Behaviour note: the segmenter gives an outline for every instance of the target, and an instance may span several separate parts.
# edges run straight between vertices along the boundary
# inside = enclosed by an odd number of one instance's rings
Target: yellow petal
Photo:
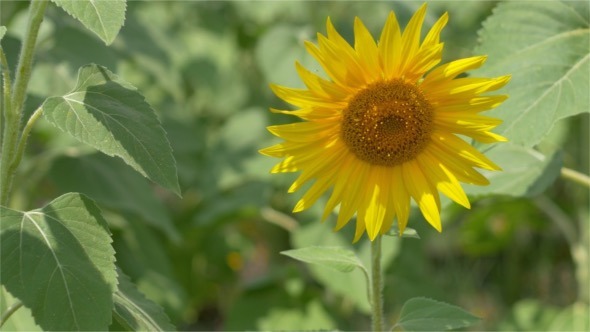
[[[504,86],[510,80],[510,76],[504,76],[496,78],[460,78],[449,81],[441,82],[440,83],[430,87],[427,89],[422,83],[421,87],[428,97],[429,100],[438,100],[448,98],[457,98],[469,99],[485,92],[492,91]]]
[[[435,144],[430,144],[424,152],[429,152],[436,156],[436,157],[460,182],[477,185],[489,185],[489,180],[482,175],[477,171],[473,169],[473,163],[466,161],[462,158],[455,155],[454,152],[449,152],[440,148]]]
[[[424,74],[426,72],[436,65],[441,61],[442,57],[443,44],[441,43],[437,45],[429,48],[420,49],[420,50],[416,56],[416,60],[405,69],[404,76],[408,82],[417,82]]]
[[[372,242],[379,234],[386,214],[389,191],[387,184],[385,175],[383,173],[385,168],[379,167],[374,167],[371,171],[368,181],[365,183],[366,191],[365,195],[366,201],[360,209],[359,208],[358,218],[365,223],[369,237]]]
[[[357,160],[353,163],[355,167],[351,169],[351,176],[349,179],[348,185],[346,189],[343,193],[342,201],[340,207],[340,211],[337,222],[336,229],[340,229],[352,216],[359,208],[362,202],[364,185],[367,181],[368,173],[371,166]]]
[[[378,48],[372,36],[360,19],[356,16],[354,23],[355,47],[354,47],[358,55],[361,65],[364,70],[366,83],[370,83],[381,78],[381,70],[379,62]]]
[[[406,185],[410,194],[417,203],[424,217],[437,231],[442,232],[442,227],[440,217],[440,206],[438,193],[428,181],[422,172],[418,163],[414,161],[410,161],[402,164],[402,171],[404,178],[404,182]]]
[[[429,47],[434,46],[440,42],[440,34],[442,30],[448,22],[448,12],[445,12],[437,21],[430,30],[425,38],[423,42],[422,47]]]
[[[428,89],[436,83],[439,83],[444,80],[451,80],[460,74],[472,69],[478,68],[484,63],[487,58],[486,56],[473,56],[475,57],[466,58],[458,60],[453,61],[449,63],[442,65],[436,68],[425,77],[421,85],[422,89]]]
[[[401,63],[401,70],[402,74],[405,71],[406,67],[411,65],[415,61],[415,57],[419,50],[421,34],[421,30],[423,23],[427,6],[425,2],[416,12],[411,18],[402,35],[402,43],[403,55]]]
[[[348,95],[351,91],[346,89],[342,89],[341,87],[314,74],[306,69],[298,62],[295,63],[298,74],[304,83],[310,91],[320,97],[326,98],[332,100],[336,102],[344,100]]]
[[[301,89],[290,88],[272,84],[271,83],[270,87],[273,92],[280,98],[288,103],[302,108],[306,108],[310,106],[316,106],[330,108],[338,108],[343,109],[347,106],[345,102],[340,102],[329,100],[322,98],[318,97],[307,90]]]
[[[343,199],[343,194],[348,188],[348,184],[351,178],[357,175],[355,168],[356,162],[355,157],[344,153],[344,158],[338,169],[333,170],[338,173],[332,193],[326,205],[322,216],[322,220],[325,220],[338,204],[340,204]],[[347,219],[344,215],[342,219],[342,224],[337,224],[335,230],[337,230],[344,226],[352,216],[355,210],[351,210],[350,214]],[[339,221],[340,219],[340,215],[343,215],[343,209],[340,210]]]
[[[380,52],[384,74],[384,79],[389,79],[399,77],[399,69],[401,62],[401,34],[399,25],[396,17],[393,11],[391,11],[388,16],[387,20],[381,34],[378,47]]]
[[[334,165],[341,165],[346,155],[345,148],[340,144],[335,145],[337,146],[327,149],[323,154],[322,152],[323,157],[312,160],[306,165],[306,167],[299,176],[292,184],[288,190],[289,193],[299,190],[305,183],[313,178],[320,178],[335,173],[334,169]]]
[[[391,203],[395,209],[395,213],[397,217],[399,232],[403,233],[408,221],[410,208],[410,196],[408,192],[407,188],[405,184],[401,166],[396,166],[391,169],[392,177],[391,183],[392,193],[390,197]]]
[[[451,155],[455,155],[463,160],[471,163],[471,164],[480,168],[491,170],[500,170],[500,167],[498,166],[466,142],[452,134],[435,131],[433,134],[433,143],[444,150],[451,153]]]
[[[466,98],[456,99],[447,99],[444,101],[434,101],[432,105],[436,107],[436,112],[444,113],[445,112],[466,112],[477,113],[497,107],[509,97],[506,95],[497,95],[493,96],[484,96],[465,99]]]
[[[317,142],[317,141],[331,136],[338,135],[339,131],[338,123],[334,121],[316,121],[312,122],[301,122],[289,124],[270,126],[266,128],[276,136],[292,142]]]
[[[322,177],[317,179],[304,195],[297,203],[293,210],[294,213],[302,211],[312,206],[317,200],[332,184],[334,176],[332,175],[335,173],[331,173],[331,175],[326,175]]]
[[[425,176],[429,179],[431,183],[434,183],[437,188],[449,198],[467,208],[470,208],[470,203],[464,191],[454,175],[444,168],[444,167],[437,158],[426,151],[421,154],[417,159],[418,162]]]
[[[353,242],[354,243],[359,242],[357,241],[361,238],[365,231],[366,227],[365,223],[357,219],[355,234]]]
[[[366,84],[365,77],[361,66],[359,65],[355,55],[350,55],[332,41],[320,34],[318,34],[318,42],[321,52],[323,53],[326,60],[332,68],[339,67],[343,68],[340,69],[344,76],[346,86],[353,87],[360,87]]]

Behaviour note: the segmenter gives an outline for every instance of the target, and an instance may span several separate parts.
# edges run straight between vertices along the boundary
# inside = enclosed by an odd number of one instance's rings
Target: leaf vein
[[[39,214],[43,215],[42,213],[36,212],[25,212],[23,215],[23,219],[26,217],[37,229],[45,241],[48,248],[52,255],[54,259],[56,264],[56,268],[58,268],[60,272],[64,285],[68,299],[70,310],[72,314],[74,323],[77,329],[80,329],[79,324],[76,317],[76,314],[70,292],[64,273],[62,269],[62,265],[59,259],[55,253],[52,249],[51,244],[45,233],[44,233],[42,229],[30,215],[33,214]]]

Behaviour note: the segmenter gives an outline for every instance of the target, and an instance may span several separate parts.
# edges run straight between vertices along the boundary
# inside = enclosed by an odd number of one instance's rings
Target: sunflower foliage
[[[431,2],[424,14],[420,40],[414,51],[427,39],[410,76],[419,83],[445,76],[437,67],[461,59],[474,59],[479,65],[457,73],[456,79],[501,78],[496,90],[486,88],[474,94],[503,100],[484,113],[489,122],[469,123],[444,152],[449,157],[457,147],[485,155],[484,166],[460,175],[443,189],[423,183],[407,187],[383,186],[408,200],[380,211],[346,193],[358,187],[377,201],[389,201],[366,184],[391,176],[380,174],[363,178],[363,168],[346,169],[348,153],[342,142],[332,156],[315,147],[333,127],[299,137],[288,130],[313,119],[336,119],[336,109],[308,114],[309,95],[284,91],[308,91],[310,82],[329,89],[329,106],[342,102],[335,97],[369,76],[341,84],[345,77],[378,72],[370,52],[389,53],[380,34],[393,11],[402,30],[423,4],[411,2],[235,2],[35,0],[0,2],[0,61],[2,77],[0,127],[0,330],[367,330],[370,326],[371,240],[382,235],[384,323],[393,330],[589,330],[588,184],[590,88],[590,7],[585,1]],[[337,60],[346,63],[357,47],[366,70],[355,71],[333,65]],[[429,155],[445,165],[423,175],[440,176],[454,160],[431,151]],[[346,51],[322,63],[332,42]],[[320,180],[333,174],[357,176],[357,180]],[[428,187],[433,200],[421,201],[418,191]],[[404,66],[391,59],[384,76]],[[439,65],[429,67],[428,57],[442,57]],[[373,223],[367,216],[384,216],[383,223]],[[270,175],[270,169],[298,174]],[[259,150],[289,162],[260,155]],[[450,118],[458,129],[462,119]],[[297,143],[312,142],[302,150]],[[307,155],[321,156],[308,162]]]

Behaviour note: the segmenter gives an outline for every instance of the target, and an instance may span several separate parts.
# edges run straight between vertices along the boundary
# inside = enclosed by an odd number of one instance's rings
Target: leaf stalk
[[[590,177],[587,175],[577,171],[570,169],[571,168],[562,167],[561,170],[561,176],[565,179],[567,179],[579,184],[587,187],[590,188]]]
[[[10,316],[20,308],[24,305],[23,304],[21,301],[16,301],[18,302],[13,303],[2,315],[0,318],[0,327],[2,327],[6,321],[10,318]]]

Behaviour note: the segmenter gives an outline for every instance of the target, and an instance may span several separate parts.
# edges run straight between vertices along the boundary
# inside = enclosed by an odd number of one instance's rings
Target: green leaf
[[[123,25],[125,20],[126,0],[120,0],[96,1],[94,0],[51,0],[57,5],[63,9],[69,14],[78,20],[88,29],[97,35],[108,45],[112,43]]]
[[[465,185],[464,187],[467,194],[475,196],[493,194],[500,194],[518,197],[524,196],[529,197],[538,195],[551,185],[560,173],[562,162],[562,153],[558,151],[548,157],[533,149],[511,144],[500,144],[485,154],[501,167],[502,171],[481,171],[490,181],[490,185],[486,186]]]
[[[400,318],[395,327],[400,327],[407,331],[435,331],[456,329],[472,325],[481,319],[474,316],[459,307],[445,303],[426,298],[413,298],[405,302],[401,310]]]
[[[282,254],[307,263],[315,264],[332,268],[342,272],[351,272],[357,267],[366,271],[366,269],[353,251],[345,249],[341,247],[321,246],[313,246],[304,248],[282,251],[281,254]]]
[[[308,215],[316,215],[309,218],[314,221],[299,227],[293,232],[293,248],[303,248],[319,244],[327,246],[338,246],[356,252],[364,267],[368,267],[371,263],[370,241],[362,240],[353,245],[354,227],[355,220],[351,220],[349,225],[337,232],[333,232],[333,224],[328,221],[324,223],[316,222],[317,215],[310,211]],[[349,273],[334,273],[332,269],[327,268],[317,265],[310,265],[309,270],[311,275],[329,291],[354,304],[357,309],[364,313],[370,313],[370,305],[367,299],[367,280],[364,272],[358,269]],[[393,261],[399,251],[401,241],[395,238],[391,238],[386,241],[382,241],[382,265],[385,270]],[[317,204],[317,213],[321,213],[321,207]]]
[[[581,113],[590,111],[590,100],[587,95],[590,88],[590,20],[587,2],[534,1],[536,2],[505,2],[498,5],[493,14],[484,24],[484,28],[480,33],[481,44],[476,50],[476,54],[488,54],[488,60],[481,70],[474,71],[474,76],[493,76],[511,74],[513,80],[500,92],[510,95],[509,99],[489,114],[505,121],[494,131],[509,138],[513,143],[530,147],[539,143],[548,133],[557,120]]]
[[[55,160],[49,172],[48,176],[62,192],[79,192],[91,197],[99,204],[112,208],[135,214],[153,226],[166,233],[171,240],[176,241],[180,240],[180,235],[174,225],[165,207],[155,195],[153,190],[145,179],[127,167],[120,160],[108,157],[102,154],[95,153],[78,157],[61,157]]]
[[[77,87],[65,96],[48,98],[42,105],[45,118],[55,126],[82,142],[86,143],[108,155],[121,157],[126,163],[143,175],[180,196],[180,190],[176,170],[176,164],[166,134],[152,109],[135,87],[121,79],[103,67],[93,64],[82,67],[79,71]]]
[[[0,39],[1,41],[4,36],[7,30],[8,29],[4,26],[0,26]]]
[[[0,207],[0,218],[2,222],[0,232],[1,263],[0,272],[0,281],[12,295],[20,299],[32,312],[37,324],[45,330],[105,330],[111,322],[112,297],[117,287],[114,252],[110,244],[111,240],[107,224],[93,201],[81,194],[70,193],[59,197],[40,209],[22,212]]]
[[[406,227],[402,235],[400,236],[403,238],[413,238],[420,239],[420,237],[416,230],[412,228]],[[392,227],[385,235],[397,237],[400,237],[399,231],[397,227]]]
[[[137,331],[141,330],[148,331],[169,331],[177,329],[171,323],[161,307],[146,298],[120,269],[117,269],[118,279],[118,288],[113,297],[114,303],[113,316],[121,326],[127,327],[129,331]]]

